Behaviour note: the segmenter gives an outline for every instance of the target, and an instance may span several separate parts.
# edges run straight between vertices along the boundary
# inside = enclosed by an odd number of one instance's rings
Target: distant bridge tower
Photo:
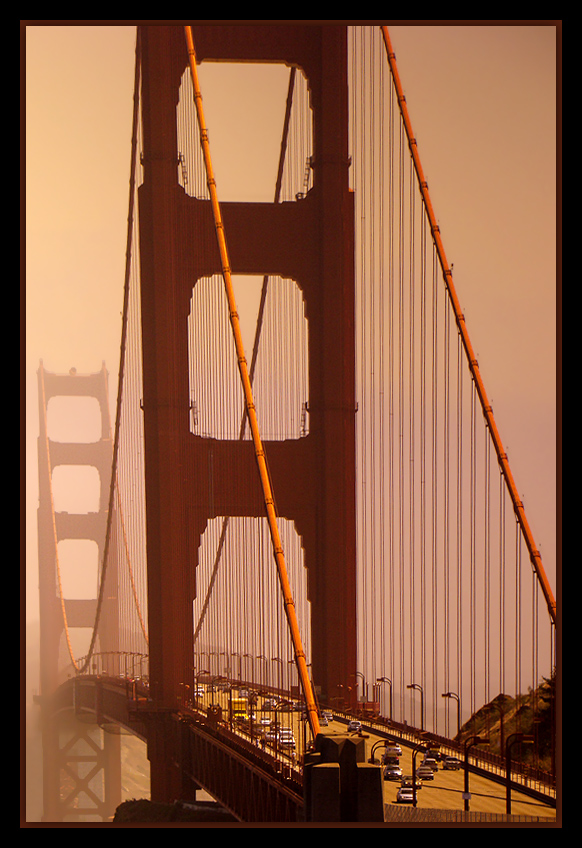
[[[60,713],[52,698],[60,683],[77,673],[66,644],[69,639],[75,661],[81,661],[82,647],[92,633],[96,618],[97,598],[67,598],[59,567],[59,544],[71,540],[88,540],[96,544],[99,567],[103,561],[109,499],[112,461],[112,448],[108,401],[108,384],[105,366],[99,373],[86,375],[76,374],[73,368],[68,375],[48,374],[41,363],[38,373],[40,424],[38,446],[39,488],[38,526],[40,621],[40,699],[43,722],[43,763],[44,821],[75,821],[80,816],[89,816],[91,820],[107,819],[121,801],[120,736],[103,732],[99,727],[77,721],[74,713]],[[62,442],[51,438],[47,428],[47,410],[52,399],[57,403],[59,398],[94,398],[99,408],[100,437],[94,442]],[[99,506],[96,512],[74,513],[54,510],[53,473],[59,466],[88,466],[97,470],[100,483]],[[119,650],[118,635],[119,628],[116,560],[113,543],[104,588],[99,641],[95,651],[114,652]]]
[[[349,188],[347,55],[347,26],[249,25],[192,26],[198,60],[282,63],[300,68],[307,78],[313,122],[313,189],[292,203],[221,203],[233,274],[277,275],[294,280],[303,295],[309,335],[309,434],[304,438],[265,442],[279,516],[294,521],[304,548],[311,605],[313,682],[324,697],[333,697],[353,684],[356,667],[355,351],[354,330],[354,239],[353,198]],[[222,273],[209,201],[187,196],[178,182],[177,109],[181,80],[188,61],[183,27],[144,26],[140,28],[142,69],[143,182],[139,189],[143,347],[143,381],[149,598],[150,681],[152,697],[160,709],[175,706],[185,672],[192,664],[192,600],[196,594],[195,572],[200,542],[209,520],[217,516],[263,516],[264,506],[251,442],[202,438],[189,432],[188,318],[193,288],[201,278]],[[152,794],[156,792],[155,744],[152,748]],[[163,737],[159,737],[160,768],[163,772]]]

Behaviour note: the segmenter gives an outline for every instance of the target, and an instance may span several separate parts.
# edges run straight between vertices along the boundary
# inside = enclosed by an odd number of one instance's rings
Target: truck
[[[360,718],[367,719],[377,718],[380,714],[380,706],[379,702],[371,701],[362,701],[357,703],[356,713]]]
[[[233,721],[244,722],[249,722],[249,715],[248,702],[247,698],[238,698],[232,698],[230,702],[231,714],[231,718]]]

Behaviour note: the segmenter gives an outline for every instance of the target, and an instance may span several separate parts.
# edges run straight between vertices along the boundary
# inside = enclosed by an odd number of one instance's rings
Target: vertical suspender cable
[[[466,327],[464,318],[452,279],[452,272],[447,260],[419,156],[397,67],[387,27],[381,26],[388,60],[391,70],[401,112],[422,195],[424,200],[436,248],[443,273],[446,286],[466,353],[470,370],[490,433],[499,463],[503,471],[518,523],[521,528],[526,545],[545,598],[551,620],[555,625],[556,615],[556,603],[530,529],[520,497],[509,466],[507,458],[497,427]]]
[[[221,213],[214,177],[196,64],[196,54],[191,26],[185,26],[185,32],[196,107],[218,244],[221,260],[224,283],[229,306],[230,318],[237,353],[239,369],[263,492],[273,550],[284,600],[284,605],[294,649],[296,662],[309,722],[313,737],[317,736],[320,730],[316,703],[314,698],[304,653],[278,529],[272,492],[254,404],[252,389],[247,366],[232,282],[229,259]]]
[[[117,459],[119,443],[119,425],[121,413],[121,403],[125,354],[125,344],[127,332],[127,309],[129,290],[129,281],[131,238],[133,219],[134,183],[137,143],[138,85],[140,72],[139,51],[139,29],[138,27],[134,88],[134,99],[129,203],[125,279],[120,369],[118,390],[115,435],[113,447],[113,453],[105,539],[99,588],[95,616],[91,638],[87,653],[82,665],[78,665],[74,657],[70,640],[59,570],[58,578],[64,624],[68,647],[72,662],[77,672],[82,673],[87,669],[95,648],[98,627],[102,610],[112,528],[113,510],[117,479]],[[51,506],[53,514],[53,524],[55,547],[57,543],[56,526],[54,522],[54,503],[52,503],[52,488],[48,433],[46,438],[49,461],[49,480],[51,487]],[[46,401],[44,401],[44,370],[42,377],[43,401],[43,411],[46,420]],[[57,570],[58,568],[58,552],[57,555]]]
[[[229,524],[229,519],[227,515],[223,520],[212,572],[205,597],[194,633],[193,641],[196,642],[205,619],[207,610],[216,579]],[[275,203],[279,202],[280,197],[284,163],[286,155],[291,108],[294,90],[296,69],[291,67],[285,115],[275,192]],[[250,367],[250,380],[252,385],[258,356],[259,344],[263,325],[268,284],[268,276],[264,275],[263,279],[254,341]],[[243,411],[239,428],[238,439],[243,440],[245,433],[247,417]]]

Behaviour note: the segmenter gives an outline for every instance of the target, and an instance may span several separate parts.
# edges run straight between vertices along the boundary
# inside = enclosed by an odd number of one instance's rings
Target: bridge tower
[[[98,727],[78,721],[71,711],[65,714],[53,708],[52,697],[61,683],[76,673],[66,646],[70,638],[75,660],[80,660],[81,643],[75,636],[92,634],[96,618],[98,598],[67,597],[67,586],[59,578],[59,543],[71,540],[90,540],[96,544],[98,564],[103,563],[112,463],[112,447],[108,401],[108,381],[105,366],[95,374],[77,374],[73,368],[68,375],[48,373],[41,364],[38,373],[40,423],[38,445],[39,489],[38,519],[40,646],[40,702],[42,711],[44,822],[72,821],[80,814],[107,820],[121,800],[120,737],[103,731]],[[98,401],[100,437],[94,442],[65,442],[51,439],[47,421],[47,410],[51,400],[62,398],[89,398]],[[52,481],[54,470],[61,466],[88,466],[97,469],[100,483],[98,511],[75,513],[55,510]],[[98,652],[115,652],[119,650],[117,571],[114,543],[112,544],[103,596]]]
[[[356,667],[355,380],[354,307],[354,239],[353,198],[349,188],[347,50],[347,27],[339,25],[265,25],[193,25],[198,61],[262,62],[281,63],[301,69],[307,78],[313,119],[313,188],[296,202],[270,203],[221,202],[221,206],[233,274],[276,275],[294,280],[302,293],[309,330],[309,435],[298,440],[264,441],[279,515],[293,521],[303,543],[312,613],[312,680],[323,698],[337,696],[340,686],[353,686]],[[193,287],[200,278],[222,273],[210,202],[187,196],[178,181],[177,109],[181,79],[188,62],[183,26],[144,26],[140,27],[142,74],[143,182],[139,189],[140,248],[142,303],[143,379],[151,694],[159,710],[176,704],[186,669],[192,665],[192,601],[196,592],[197,552],[209,519],[218,516],[263,516],[265,510],[251,442],[202,438],[190,432],[187,323]],[[152,797],[172,794],[170,776],[165,773],[162,736],[151,748]]]

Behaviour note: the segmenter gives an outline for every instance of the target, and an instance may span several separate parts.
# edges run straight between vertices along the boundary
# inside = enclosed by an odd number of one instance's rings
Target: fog
[[[389,28],[425,173],[469,330],[509,460],[552,586],[557,583],[556,528],[556,32],[553,26],[454,26],[414,25]],[[58,24],[26,26],[26,350],[25,354],[26,442],[26,593],[27,821],[38,821],[41,807],[37,712],[31,697],[38,688],[38,577],[36,515],[38,503],[37,439],[38,435],[37,371],[41,358],[49,372],[98,372],[104,360],[109,371],[111,405],[114,409],[118,373],[129,175],[135,39],[135,26],[65,26]],[[273,171],[278,149],[286,74],[232,74],[228,65],[202,69],[201,81],[220,194],[234,196],[273,192]],[[260,166],[251,168],[233,157],[231,117],[250,91],[257,110],[248,127],[269,127],[259,134],[268,152],[255,150]],[[69,589],[77,597],[94,597],[96,566],[91,544],[62,552]],[[77,470],[54,481],[60,509],[73,512],[94,511],[96,500],[95,480],[87,486]],[[94,427],[91,410],[60,413],[49,409],[50,432],[65,442]]]

